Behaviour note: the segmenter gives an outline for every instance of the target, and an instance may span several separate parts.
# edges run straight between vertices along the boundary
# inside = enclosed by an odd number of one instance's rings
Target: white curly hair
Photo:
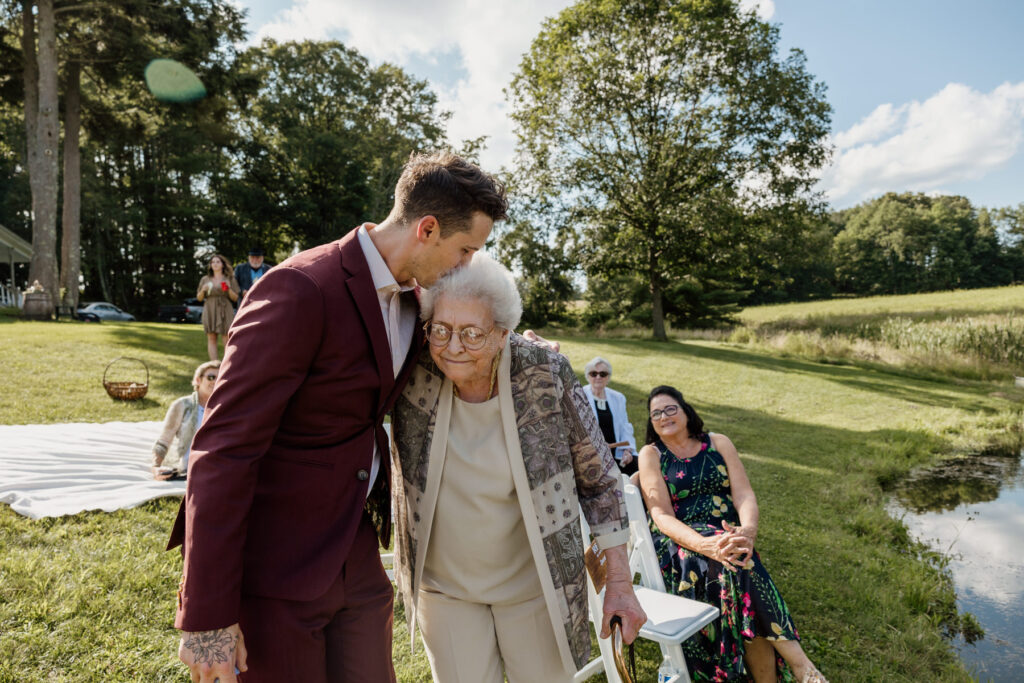
[[[513,276],[507,268],[486,254],[477,253],[469,264],[456,269],[442,277],[429,288],[422,290],[420,299],[421,309],[421,318],[425,321],[432,319],[435,304],[443,296],[456,300],[477,299],[483,301],[488,307],[497,327],[512,330],[519,324],[522,314],[522,301]]]

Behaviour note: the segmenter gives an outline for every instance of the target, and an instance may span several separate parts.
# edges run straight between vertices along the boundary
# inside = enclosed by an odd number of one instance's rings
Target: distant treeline
[[[973,206],[967,198],[956,196],[930,196],[918,193],[889,193],[855,207],[830,213],[827,220],[809,230],[800,244],[794,244],[790,257],[779,262],[791,269],[766,286],[754,284],[745,304],[804,300],[844,295],[902,294],[1006,285],[1024,281],[1024,206],[990,209]]]
[[[335,41],[265,42],[239,49],[245,35],[244,15],[230,0],[102,3],[73,0],[56,17],[61,134],[66,139],[65,105],[73,91],[81,101],[81,178],[64,167],[60,204],[71,190],[81,196],[81,298],[108,300],[144,318],[155,317],[159,304],[194,295],[207,255],[219,251],[235,262],[243,261],[250,247],[260,245],[271,258],[336,239],[365,220],[382,220],[390,209],[393,184],[411,152],[448,146],[444,133],[446,116],[429,84],[390,64],[372,65],[363,55]],[[33,240],[32,203],[26,154],[26,81],[31,63],[21,39],[29,22],[20,3],[0,3],[0,223],[26,239]],[[207,96],[193,103],[161,103],[145,88],[144,69],[155,58],[173,58],[192,68],[206,86]],[[18,265],[15,284],[24,286],[29,268]],[[67,139],[58,152],[63,164],[68,148]],[[2,264],[0,278],[7,279],[9,268]],[[78,70],[81,84],[68,78]]]
[[[665,312],[675,327],[714,327],[730,321],[743,306],[826,299],[837,297],[901,294],[998,286],[1024,282],[1024,205],[997,209],[974,207],[966,197],[889,193],[852,208],[820,214],[820,218],[793,223],[788,230],[766,230],[765,238],[755,244],[737,243],[720,248],[716,258],[702,261],[697,272],[677,270],[671,274],[665,292]],[[526,318],[535,326],[553,321],[565,324],[646,326],[651,316],[647,283],[633,273],[614,277],[588,277],[583,297],[587,306],[533,311],[528,304]]]

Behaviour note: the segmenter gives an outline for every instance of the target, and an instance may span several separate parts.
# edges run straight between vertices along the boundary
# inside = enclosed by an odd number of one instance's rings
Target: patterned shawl
[[[627,542],[628,522],[619,473],[583,391],[566,358],[511,332],[501,367],[509,367],[509,385],[499,376],[499,388],[510,386],[518,443],[508,443],[510,454],[522,453],[534,519],[523,520],[540,540],[551,580],[540,576],[550,614],[560,614],[566,640],[555,630],[561,649],[580,669],[590,658],[584,546],[578,519],[581,507],[602,549]],[[433,510],[433,501],[426,501],[430,456],[439,403],[446,380],[425,348],[394,410],[392,426],[393,493],[395,508],[395,573],[411,630],[415,622],[416,600],[423,560],[417,553],[432,520],[421,519],[421,511]]]

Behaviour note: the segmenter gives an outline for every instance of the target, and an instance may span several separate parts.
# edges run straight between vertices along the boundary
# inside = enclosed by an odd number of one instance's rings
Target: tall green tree
[[[546,23],[524,58],[508,92],[518,133],[519,175],[532,183],[527,192],[551,195],[566,207],[562,243],[572,234],[586,273],[611,278],[634,272],[647,284],[654,337],[665,339],[665,296],[680,277],[722,272],[734,283],[751,261],[738,247],[761,239],[752,233],[766,224],[747,217],[765,208],[782,206],[799,215],[818,209],[818,199],[812,190],[816,171],[829,157],[826,142],[830,113],[822,85],[806,71],[804,55],[796,49],[784,58],[778,54],[779,29],[740,9],[733,0],[582,0]]]
[[[566,319],[568,303],[576,294],[572,276],[578,270],[564,250],[555,241],[555,236],[550,228],[556,208],[539,197],[534,197],[518,192],[514,179],[508,186],[509,195],[515,198],[509,226],[501,228],[495,243],[496,258],[518,273],[517,282],[523,305],[523,324],[530,327],[540,327]]]
[[[52,3],[56,51],[55,68],[47,67],[62,95],[64,122],[63,149],[58,144],[57,105],[42,107],[42,99],[49,86],[42,67],[49,43],[48,7],[24,0],[17,18],[6,4],[2,19],[6,29],[0,60],[4,70],[0,97],[12,103],[10,82],[14,80],[25,95],[15,99],[25,110],[24,164],[33,180],[33,237],[44,240],[34,253],[49,275],[56,276],[56,244],[59,237],[61,257],[60,283],[65,291],[64,305],[75,306],[80,280],[84,277],[87,293],[133,308],[149,309],[168,289],[168,280],[182,274],[179,264],[193,262],[195,239],[177,239],[183,230],[171,223],[192,223],[207,213],[209,177],[225,167],[224,147],[231,139],[227,99],[221,94],[233,88],[231,64],[235,44],[244,38],[243,14],[228,0],[179,0],[157,3],[146,0],[65,0]],[[213,92],[205,101],[190,106],[158,103],[145,89],[142,70],[155,57],[171,57],[193,66]],[[12,67],[10,43],[17,40],[20,48],[17,73]],[[62,231],[56,233],[56,213],[62,208]],[[196,266],[188,265],[188,280],[196,279]],[[46,287],[55,296],[60,288],[56,282]],[[44,139],[53,145],[52,152],[39,146]],[[46,112],[53,110],[53,121],[43,121]],[[80,233],[82,209],[88,218]],[[85,269],[79,264],[83,252],[87,255]],[[57,173],[63,157],[63,176]]]
[[[228,0],[179,0],[170,4],[131,0],[125,15],[103,14],[102,35],[110,36],[104,50],[112,57],[89,64],[89,79],[83,83],[83,188],[82,249],[87,258],[83,266],[87,296],[111,300],[143,316],[153,316],[159,303],[193,293],[201,271],[196,252],[219,249],[216,231],[222,223],[222,210],[210,189],[217,179],[229,173],[229,154],[237,142],[232,95],[240,86],[234,72],[235,44],[244,38],[243,14]],[[147,89],[142,75],[148,62],[157,58],[173,58],[192,68],[206,86],[208,96],[194,103],[160,103]]]
[[[1009,281],[1016,282],[1024,282],[1024,202],[1014,207],[1006,207],[990,212],[986,212],[984,225],[986,229],[990,221],[995,230],[1001,245],[1002,263],[1009,273]]]
[[[250,241],[298,243],[305,248],[335,239],[365,220],[382,220],[391,209],[390,193],[405,161],[415,151],[442,146],[447,115],[438,111],[436,96],[425,81],[417,80],[391,64],[372,66],[360,53],[337,42],[278,42],[267,40],[241,55],[239,69],[254,91],[239,91],[241,143],[234,157],[234,174],[214,188],[237,218],[241,234]]]

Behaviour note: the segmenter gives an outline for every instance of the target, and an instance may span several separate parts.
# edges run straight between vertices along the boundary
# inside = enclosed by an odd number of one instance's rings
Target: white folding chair
[[[624,476],[625,498],[630,527],[629,560],[631,571],[640,577],[640,583],[634,588],[637,598],[648,617],[638,636],[659,643],[663,658],[667,656],[678,673],[672,680],[673,683],[689,683],[690,678],[680,644],[719,616],[719,610],[711,605],[667,593],[648,524],[639,489]],[[622,683],[614,664],[610,639],[598,639],[601,656],[591,661],[574,676],[574,683],[582,683],[603,669],[609,683]],[[588,601],[591,619],[597,632],[601,628],[603,598],[595,590],[588,575]],[[581,512],[581,526],[585,544],[589,544],[590,528]]]

